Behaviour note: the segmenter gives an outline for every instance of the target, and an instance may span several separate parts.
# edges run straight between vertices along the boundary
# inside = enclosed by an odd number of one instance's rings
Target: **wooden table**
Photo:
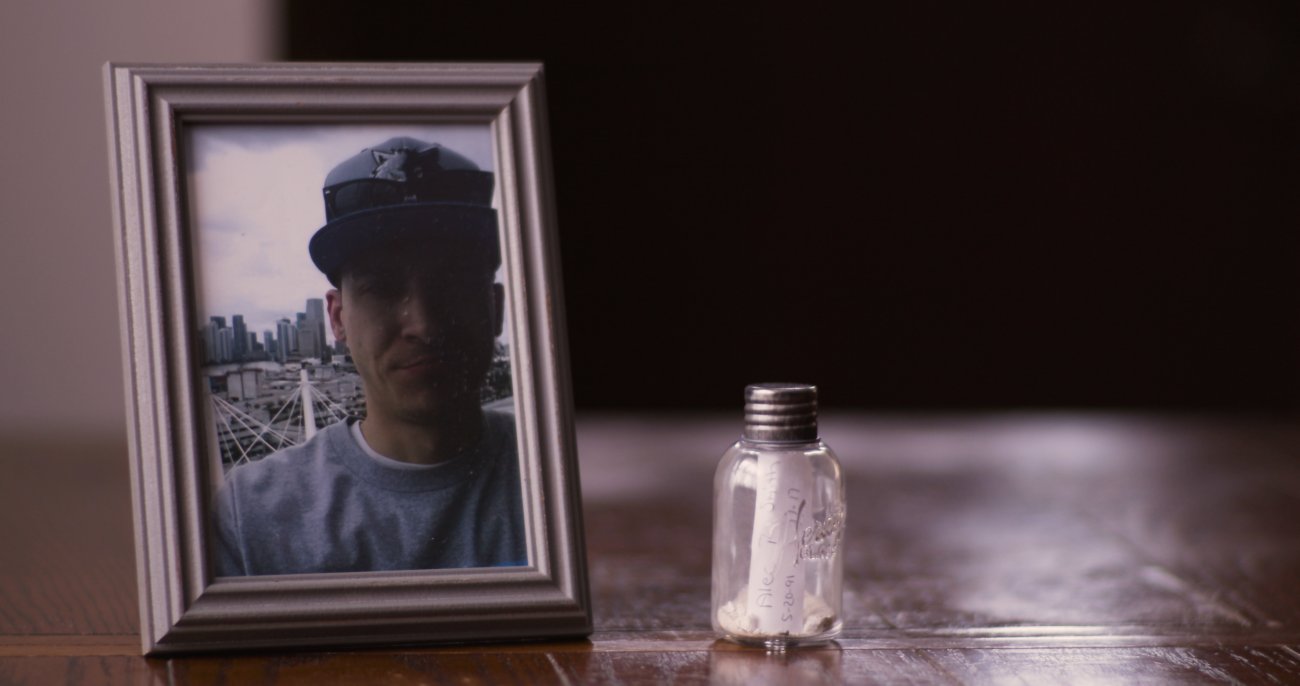
[[[850,488],[843,638],[835,645],[774,656],[716,641],[709,627],[710,483],[717,458],[739,432],[739,416],[584,415],[578,423],[596,632],[589,641],[459,647],[253,654],[161,659],[140,658],[125,442],[95,444],[64,439],[4,440],[0,468],[0,684],[331,683],[938,683],[1284,683],[1300,681],[1300,423],[1261,419],[1138,415],[1025,414],[928,416],[832,415],[823,420],[823,436],[841,455]]]

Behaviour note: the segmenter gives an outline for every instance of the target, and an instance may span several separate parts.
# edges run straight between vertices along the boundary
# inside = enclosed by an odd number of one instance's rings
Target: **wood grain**
[[[125,439],[69,442],[54,438],[41,441],[6,439],[0,466],[0,574],[0,636],[59,635],[130,635],[139,631],[127,461]]]
[[[147,660],[137,655],[134,582],[125,447],[120,443],[11,442],[1,461],[7,476],[0,486],[0,683],[218,684],[223,683],[786,683],[1286,683],[1300,681],[1300,430],[1285,422],[1237,418],[1038,414],[1030,415],[919,417],[848,415],[825,418],[822,435],[842,455],[849,486],[844,637],[834,645],[775,656],[716,640],[708,620],[712,470],[721,451],[736,437],[737,417],[582,417],[579,434],[596,631],[590,641],[323,652],[274,652]]]

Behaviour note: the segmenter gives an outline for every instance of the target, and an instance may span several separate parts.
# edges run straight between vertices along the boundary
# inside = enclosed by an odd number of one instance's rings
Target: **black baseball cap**
[[[500,264],[496,211],[491,206],[494,178],[465,157],[441,145],[407,137],[396,137],[364,150],[336,166],[325,178],[323,189],[327,223],[315,232],[308,245],[314,263],[337,288],[341,269],[351,258],[387,243],[413,238],[466,266],[480,265],[492,273]]]

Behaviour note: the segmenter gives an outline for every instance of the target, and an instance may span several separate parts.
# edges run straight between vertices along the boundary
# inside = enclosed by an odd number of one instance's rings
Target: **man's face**
[[[417,246],[396,244],[361,257],[341,277],[340,288],[326,294],[331,323],[335,338],[346,343],[365,387],[368,414],[394,421],[427,424],[458,415],[478,405],[480,388],[491,361],[494,340],[501,330],[504,294],[500,285],[494,284],[485,269],[466,269]]]

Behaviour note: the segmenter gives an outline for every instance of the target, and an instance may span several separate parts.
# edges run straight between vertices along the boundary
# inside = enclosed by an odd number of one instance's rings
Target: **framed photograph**
[[[275,647],[486,641],[586,636],[591,626],[540,64],[289,64],[226,66],[109,65],[106,76],[143,648],[149,654]]]

